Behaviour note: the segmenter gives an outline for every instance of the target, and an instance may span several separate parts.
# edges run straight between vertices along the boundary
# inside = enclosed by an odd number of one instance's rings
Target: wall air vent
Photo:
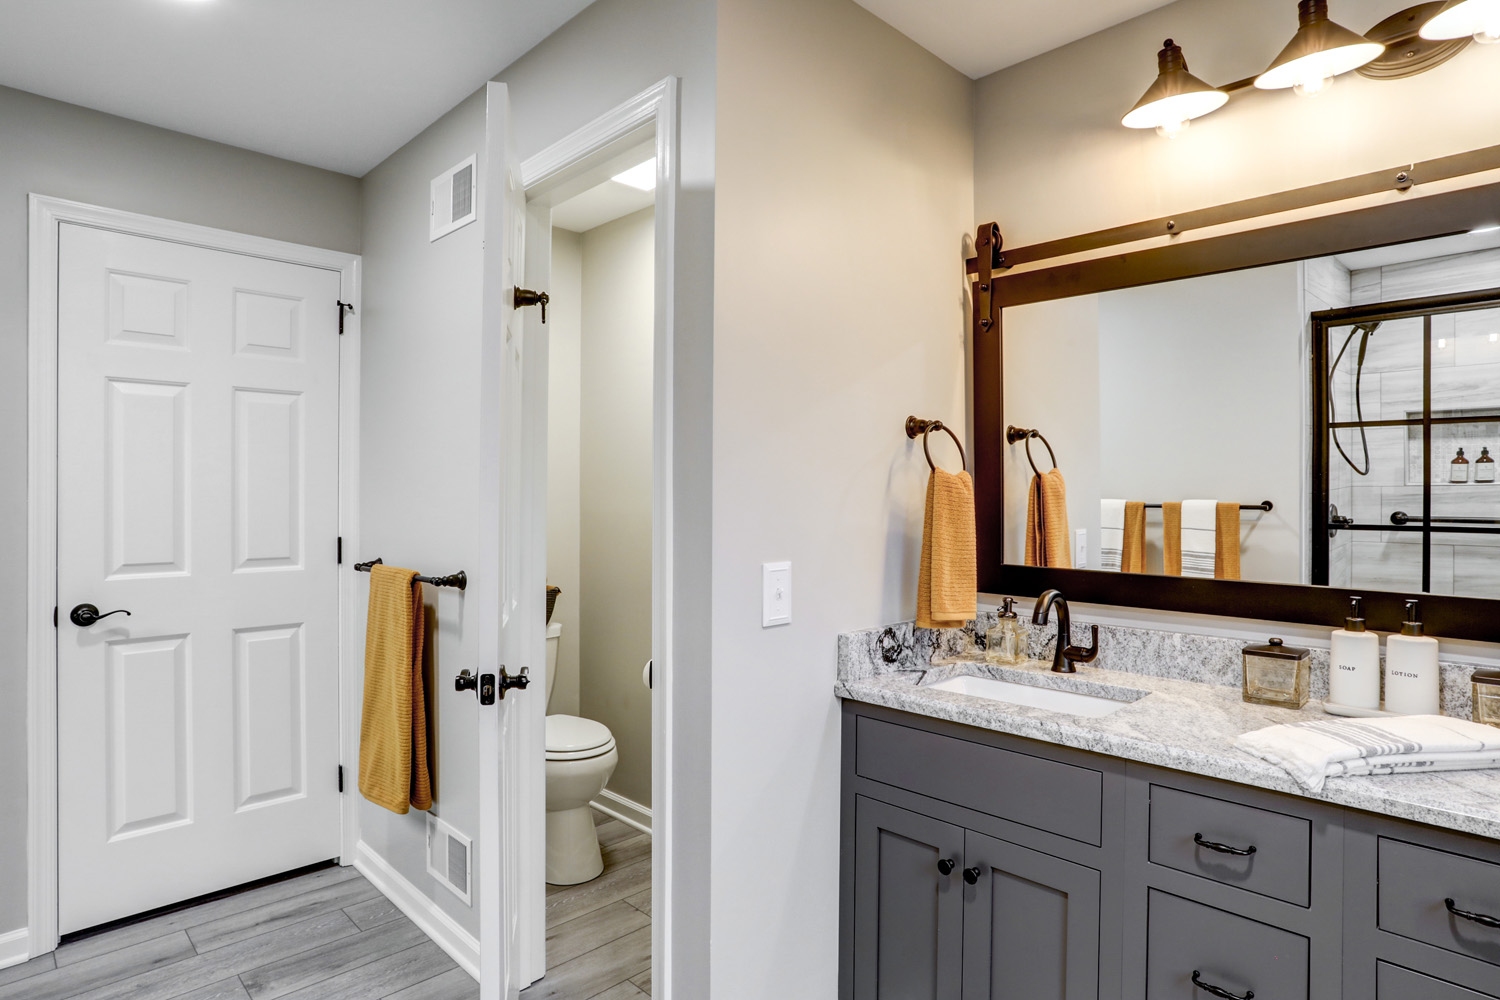
[[[449,889],[467,905],[471,905],[471,840],[454,829],[442,820],[429,812],[427,830],[427,866],[429,874]]]
[[[432,180],[431,188],[430,211],[430,241],[435,241],[474,221],[477,217],[477,156],[471,156]]]

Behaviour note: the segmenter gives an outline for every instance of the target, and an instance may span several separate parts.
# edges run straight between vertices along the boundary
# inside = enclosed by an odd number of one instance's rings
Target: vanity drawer
[[[1376,1000],[1495,1000],[1494,997],[1380,961],[1377,965],[1377,979]]]
[[[1102,842],[1103,772],[1020,752],[862,717],[858,718],[856,740],[856,774],[863,777],[992,815],[1006,820],[1096,846]]]
[[[1297,934],[1153,889],[1148,895],[1146,1000],[1201,1000],[1210,993],[1192,981],[1195,971],[1203,983],[1242,996],[1253,990],[1255,996],[1278,1000],[1307,1000],[1309,989],[1309,939]]]
[[[1378,875],[1377,918],[1380,929],[1492,964],[1500,964],[1500,930],[1450,913],[1444,899],[1452,898],[1457,909],[1500,918],[1500,866],[1459,854],[1424,847],[1382,836],[1378,843]]]
[[[1312,824],[1306,819],[1154,784],[1150,788],[1149,837],[1149,859],[1153,863],[1304,907],[1310,902]],[[1229,851],[1254,849],[1252,854],[1238,855]],[[1205,844],[1198,843],[1194,835],[1200,835]]]

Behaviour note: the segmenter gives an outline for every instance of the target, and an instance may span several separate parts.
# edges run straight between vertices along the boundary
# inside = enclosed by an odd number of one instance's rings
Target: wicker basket
[[[546,620],[549,625],[552,619],[557,599],[561,592],[559,587],[548,585],[546,589]]]

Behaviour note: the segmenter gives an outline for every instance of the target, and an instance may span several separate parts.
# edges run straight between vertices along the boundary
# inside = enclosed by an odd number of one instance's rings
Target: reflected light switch
[[[1088,529],[1075,529],[1075,551],[1073,563],[1075,568],[1083,569],[1088,567],[1089,556],[1088,539]]]
[[[767,627],[789,624],[791,620],[791,563],[787,562],[763,563],[763,603],[762,626]]]

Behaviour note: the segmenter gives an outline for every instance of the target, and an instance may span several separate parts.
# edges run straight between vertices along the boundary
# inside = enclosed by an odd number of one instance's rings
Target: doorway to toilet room
[[[554,996],[580,973],[612,979],[616,988],[650,994],[652,806],[652,603],[655,302],[655,146],[649,139],[601,164],[603,179],[551,207],[551,267],[549,284],[547,562],[549,605],[547,637],[546,797],[547,975],[533,989]]]

